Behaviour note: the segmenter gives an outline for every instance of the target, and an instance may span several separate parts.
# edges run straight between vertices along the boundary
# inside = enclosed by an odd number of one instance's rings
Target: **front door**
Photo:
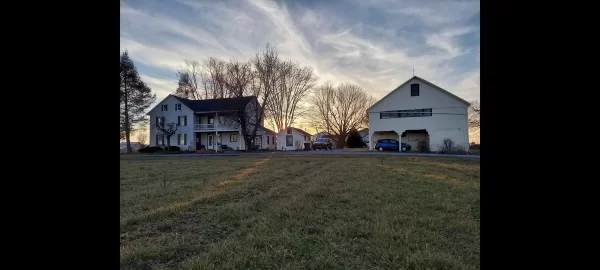
[[[214,149],[213,146],[213,135],[208,135],[208,144],[207,148],[210,149]]]
[[[201,148],[201,144],[200,135],[198,132],[196,135],[196,150],[200,150]]]

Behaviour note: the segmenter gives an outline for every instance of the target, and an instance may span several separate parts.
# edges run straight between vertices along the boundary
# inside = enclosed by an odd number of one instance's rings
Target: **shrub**
[[[429,151],[429,146],[427,142],[425,141],[419,141],[417,147],[418,151],[422,153],[430,152]]]
[[[151,147],[147,147],[139,149],[138,152],[143,153],[153,153],[161,151],[163,151],[163,149],[161,147],[157,146],[153,146]]]
[[[439,146],[438,151],[438,153],[445,154],[467,154],[466,147],[465,147],[461,145],[456,145],[452,139],[448,138],[447,138],[443,140],[443,144]]]
[[[181,151],[181,148],[178,146],[168,146],[170,147],[165,147],[165,151],[171,152],[180,151]]]
[[[365,144],[361,137],[359,132],[355,130],[351,130],[348,136],[347,143],[348,148],[360,148],[364,146]]]

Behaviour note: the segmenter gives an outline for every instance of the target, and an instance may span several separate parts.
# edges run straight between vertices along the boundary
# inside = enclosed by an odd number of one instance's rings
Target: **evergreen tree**
[[[360,134],[357,130],[353,130],[349,132],[349,133],[347,141],[347,146],[350,148],[359,148],[364,146],[365,145]]]
[[[156,95],[151,93],[151,89],[142,81],[132,60],[130,59],[127,50],[120,56],[120,138],[126,140],[127,146],[127,153],[132,153],[130,138],[131,134],[140,128],[144,128],[148,120],[145,112],[148,108],[156,99]]]

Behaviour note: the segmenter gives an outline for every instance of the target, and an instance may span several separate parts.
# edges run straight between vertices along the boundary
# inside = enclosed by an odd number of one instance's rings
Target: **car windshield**
[[[320,138],[322,139],[317,139],[317,142],[322,143],[326,143],[327,141],[327,139],[325,138]]]

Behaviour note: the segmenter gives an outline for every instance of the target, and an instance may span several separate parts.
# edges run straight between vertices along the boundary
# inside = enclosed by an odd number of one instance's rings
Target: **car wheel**
[[[381,147],[380,146],[378,150],[380,151],[383,151],[383,148]]]
[[[402,152],[406,152],[407,150],[407,148],[403,146],[402,149],[401,147]]]

